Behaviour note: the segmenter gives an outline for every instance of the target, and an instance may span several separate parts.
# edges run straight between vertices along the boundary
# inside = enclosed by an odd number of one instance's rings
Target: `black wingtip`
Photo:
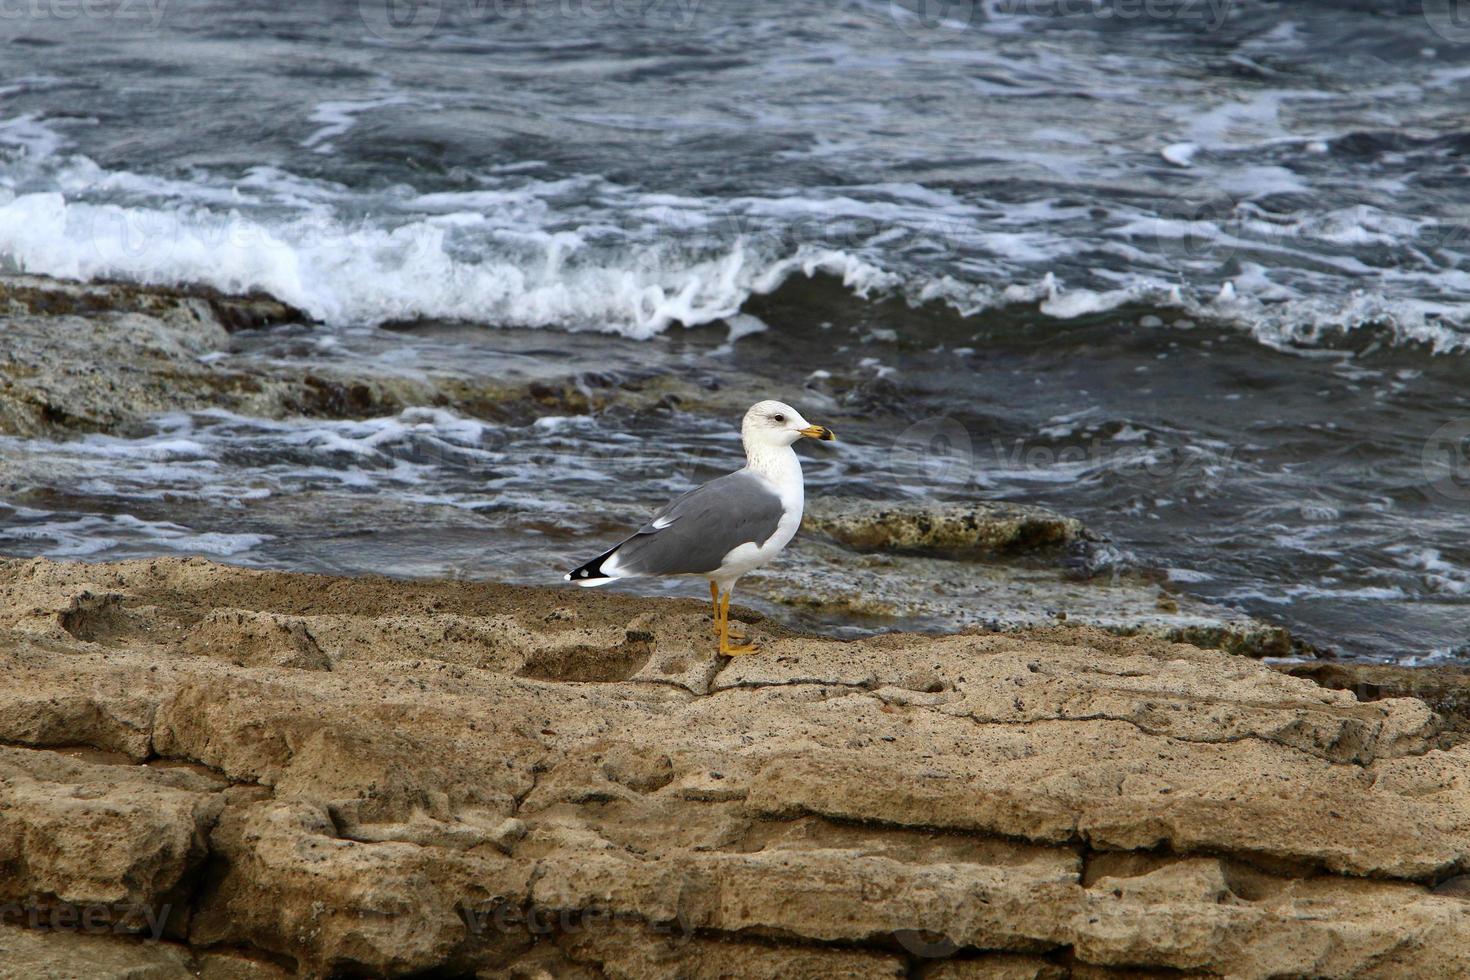
[[[563,579],[570,582],[589,582],[607,579],[611,577],[603,573],[602,568],[604,562],[614,553],[610,551],[566,574]]]

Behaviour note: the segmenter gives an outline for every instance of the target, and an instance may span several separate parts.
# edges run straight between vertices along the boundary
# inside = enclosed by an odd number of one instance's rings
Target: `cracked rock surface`
[[[1470,890],[1451,886],[1470,869],[1470,749],[1416,698],[1359,699],[1248,659],[1161,640],[1061,627],[1018,634],[890,635],[844,643],[750,623],[763,652],[734,660],[712,656],[706,603],[488,585],[324,578],[179,559],[94,565],[0,560],[0,977],[231,977],[440,975],[494,977],[1039,977],[1178,976],[1449,977],[1470,975]],[[49,919],[101,908],[94,929]]]

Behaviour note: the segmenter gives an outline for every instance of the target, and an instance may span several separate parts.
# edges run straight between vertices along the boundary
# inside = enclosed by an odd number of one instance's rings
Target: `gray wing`
[[[744,543],[763,543],[775,533],[784,512],[780,498],[763,479],[745,469],[716,479],[678,497],[660,511],[636,533],[613,550],[619,572],[644,575],[695,574],[716,571],[728,552]]]

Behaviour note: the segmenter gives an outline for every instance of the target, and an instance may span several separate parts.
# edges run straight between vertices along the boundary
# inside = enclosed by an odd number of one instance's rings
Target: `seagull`
[[[730,644],[728,610],[734,585],[740,577],[775,558],[793,538],[801,522],[804,502],[803,478],[799,459],[791,446],[802,437],[832,442],[836,437],[829,428],[809,423],[792,407],[777,400],[764,400],[751,407],[742,419],[741,434],[747,461],[743,468],[702,485],[675,498],[634,533],[604,553],[563,576],[565,580],[586,587],[602,586],[622,578],[675,575],[699,575],[708,579],[720,655],[735,656],[755,652],[754,644]]]

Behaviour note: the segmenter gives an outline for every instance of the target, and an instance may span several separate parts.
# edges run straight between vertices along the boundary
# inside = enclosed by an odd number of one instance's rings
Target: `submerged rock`
[[[173,905],[172,943],[148,944],[145,917],[102,937],[0,929],[0,945],[30,963],[110,964],[169,977],[240,952],[231,974],[707,977],[1108,975],[1109,970],[1241,976],[1455,976],[1470,973],[1470,917],[1459,891],[1439,887],[1470,866],[1470,744],[1446,748],[1442,721],[1416,698],[1360,699],[1219,651],[1080,628],[946,636],[893,634],[845,643],[753,623],[762,653],[732,660],[713,656],[704,603],[461,583],[401,583],[244,570],[192,559],[90,565],[0,561],[0,826],[0,868],[17,904],[112,902],[149,909]],[[306,638],[324,660],[299,657]]]
[[[912,555],[854,554],[824,541],[807,541],[775,562],[742,580],[739,588],[796,611],[799,624],[816,629],[836,611],[869,626],[923,629],[971,627],[992,630],[1023,630],[1060,623],[1097,627],[1123,635],[1146,635],[1256,657],[1276,657],[1313,652],[1295,641],[1288,630],[1188,596],[1167,594],[1148,575],[1125,573],[1091,579],[1076,579],[1059,565],[963,562]]]

